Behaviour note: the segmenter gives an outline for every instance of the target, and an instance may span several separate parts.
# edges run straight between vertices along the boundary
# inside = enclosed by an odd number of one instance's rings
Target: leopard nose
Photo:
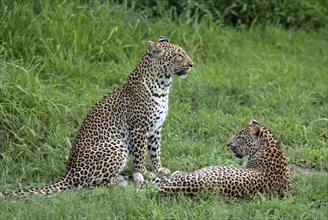
[[[192,68],[193,66],[192,62],[191,64],[190,62],[189,67]]]

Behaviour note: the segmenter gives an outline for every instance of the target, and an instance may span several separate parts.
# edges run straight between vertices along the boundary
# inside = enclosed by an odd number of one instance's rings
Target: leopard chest
[[[167,114],[168,110],[168,95],[167,95],[163,97],[154,97],[152,98],[153,106],[153,110],[151,114],[150,115],[150,120],[149,129],[151,133],[154,131],[158,130],[162,125],[163,124]]]

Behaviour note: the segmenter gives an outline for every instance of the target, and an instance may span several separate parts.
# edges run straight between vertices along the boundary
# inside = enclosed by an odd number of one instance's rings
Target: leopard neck
[[[150,51],[146,51],[141,60],[134,70],[133,70],[128,79],[128,83],[133,84],[140,84],[144,85],[149,92],[154,96],[158,96],[162,97],[168,95],[171,85],[172,81],[171,72],[168,66],[160,60],[155,58],[152,58],[149,52]]]
[[[259,170],[270,174],[274,173],[275,174],[285,172],[287,168],[288,164],[287,159],[283,152],[281,148],[278,140],[271,131],[264,127],[261,127],[260,136],[260,140],[258,143],[259,146],[257,151],[250,157],[246,167]]]

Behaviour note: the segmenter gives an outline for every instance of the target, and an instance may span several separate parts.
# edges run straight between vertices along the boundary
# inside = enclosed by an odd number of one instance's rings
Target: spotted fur
[[[170,43],[166,37],[160,37],[158,42],[149,41],[147,49],[140,62],[130,75],[126,84],[106,96],[93,107],[85,119],[76,137],[68,160],[66,172],[57,182],[37,189],[24,189],[6,193],[0,193],[0,196],[11,195],[49,194],[72,188],[81,188],[100,185],[110,186],[123,183],[124,179],[121,173],[126,164],[129,154],[133,154],[133,159],[135,171],[152,178],[155,174],[146,170],[145,165],[147,146],[150,153],[153,170],[159,175],[170,173],[169,169],[161,166],[160,156],[161,128],[168,111],[168,100],[173,74],[184,77],[194,64],[181,46]]]
[[[176,194],[180,192],[189,195],[193,195],[202,190],[207,189],[216,191],[220,194],[227,197],[243,198],[250,197],[258,192],[265,193],[282,195],[286,191],[291,189],[291,177],[287,159],[280,147],[278,141],[272,132],[265,127],[260,125],[254,120],[250,124],[238,130],[236,134],[227,142],[228,147],[238,158],[249,156],[248,162],[245,168],[217,166],[211,166],[192,172],[176,172],[169,176],[164,176],[156,179],[154,182],[156,190],[165,194]],[[142,178],[135,178],[142,184]]]

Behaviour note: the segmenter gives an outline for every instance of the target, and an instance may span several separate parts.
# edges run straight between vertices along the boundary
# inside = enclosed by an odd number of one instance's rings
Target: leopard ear
[[[156,46],[156,44],[152,41],[148,41],[148,49],[152,55],[153,55],[157,57],[161,57],[164,53],[164,51]]]
[[[249,124],[251,125],[254,124],[258,124],[258,123],[255,119],[254,117],[250,122]]]
[[[160,36],[158,40],[158,42],[169,42],[169,40],[164,36]]]
[[[255,121],[252,125],[251,127],[252,129],[252,134],[256,136],[257,137],[259,137],[261,133],[261,128],[259,124]]]

